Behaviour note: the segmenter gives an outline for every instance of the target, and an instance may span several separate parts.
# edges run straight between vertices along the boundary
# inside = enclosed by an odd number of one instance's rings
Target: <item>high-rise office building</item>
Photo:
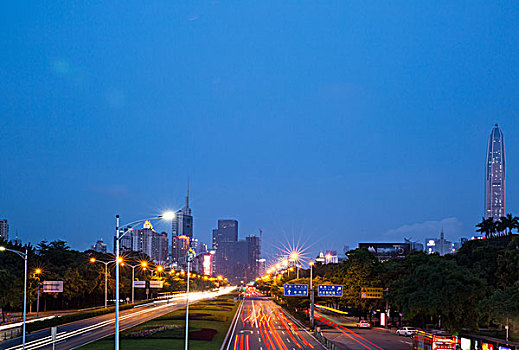
[[[255,278],[259,276],[259,270],[258,266],[261,253],[261,242],[260,237],[253,235],[249,235],[251,236],[246,237],[247,246],[248,250],[248,265],[250,272],[251,276]]]
[[[262,274],[265,261],[261,259],[261,236],[250,235],[243,240],[238,240],[238,220],[218,220],[218,228],[213,230],[213,250],[215,251],[214,258],[215,273],[218,275],[223,275],[231,281],[238,283],[242,281],[251,281]]]
[[[175,217],[172,222],[172,236],[181,236],[183,235],[189,237],[191,240],[193,237],[193,220],[192,211],[189,205],[189,187],[188,185],[187,194],[185,200],[185,206],[181,209],[177,211]]]
[[[103,239],[99,239],[95,244],[91,246],[91,249],[97,252],[102,253],[107,253],[107,246],[103,241]]]
[[[190,242],[190,237],[183,235],[173,236],[172,241],[171,256],[171,260],[173,264],[182,269],[187,263],[187,255],[189,250]]]
[[[9,227],[8,220],[4,219],[2,220],[0,220],[0,238],[5,240],[6,241],[10,240],[9,239]]]
[[[227,219],[225,220],[218,220],[218,228],[213,230],[212,235],[213,233],[212,241],[213,239],[212,245],[213,249],[217,249],[219,244],[225,242],[234,242],[238,241],[238,220]]]
[[[506,181],[506,170],[505,153],[504,136],[497,123],[495,124],[489,137],[486,158],[485,181],[485,217],[488,218],[492,217],[495,220],[499,220],[501,216],[505,216],[505,203]]]

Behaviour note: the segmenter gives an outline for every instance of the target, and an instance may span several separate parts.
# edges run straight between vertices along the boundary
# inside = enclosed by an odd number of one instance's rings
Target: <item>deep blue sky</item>
[[[293,236],[315,242],[312,250],[341,248],[362,241],[401,241],[404,236],[422,240],[444,228],[448,239],[471,235],[483,211],[484,161],[487,138],[494,123],[499,122],[505,135],[508,165],[507,210],[519,214],[518,186],[519,82],[519,3],[515,1],[279,1],[233,2],[126,1],[110,2],[36,1],[3,3],[0,11],[0,217],[9,219],[13,237],[17,231],[22,240],[65,239],[76,249],[85,249],[101,237],[110,242],[116,212],[125,222],[159,213],[161,209],[181,207],[189,176],[196,235],[207,242],[218,218],[238,218],[242,237],[263,228],[266,252]]]

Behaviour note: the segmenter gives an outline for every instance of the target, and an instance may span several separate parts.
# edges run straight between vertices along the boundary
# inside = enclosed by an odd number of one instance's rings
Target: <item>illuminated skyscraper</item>
[[[485,218],[493,217],[495,221],[505,214],[506,171],[504,137],[502,131],[496,123],[489,136],[486,160],[485,187]]]
[[[185,205],[183,209],[177,211],[175,217],[172,222],[172,236],[179,236],[183,235],[189,237],[191,240],[193,237],[193,218],[191,209],[189,206],[189,186],[188,184],[187,193],[185,200]]]
[[[6,241],[10,240],[9,239],[9,225],[7,220],[5,219],[1,220],[0,221],[0,238],[5,240]]]

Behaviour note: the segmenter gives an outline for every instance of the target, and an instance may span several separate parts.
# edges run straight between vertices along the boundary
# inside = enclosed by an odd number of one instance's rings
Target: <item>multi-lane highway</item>
[[[58,327],[58,332],[55,349],[58,350],[65,350],[74,349],[94,341],[114,334],[115,319],[113,313],[97,317],[71,323]],[[185,306],[185,293],[169,299],[120,312],[120,327],[122,331]],[[26,350],[38,349],[52,349],[52,343],[49,329],[36,332],[27,335]],[[212,298],[229,293],[236,288],[230,287],[224,288],[216,292],[200,292],[190,293],[189,297],[190,303],[194,303],[198,301]],[[17,338],[0,342],[0,349],[17,350],[22,349],[21,342],[21,338]]]
[[[394,331],[378,328],[364,329],[366,328],[356,328],[356,319],[348,317],[335,317],[315,311],[315,318],[317,323],[320,327],[323,335],[340,349],[351,350],[408,350],[412,348],[412,343],[410,338],[396,335]]]
[[[288,314],[268,298],[262,297],[251,297],[244,300],[238,311],[237,321],[230,333],[230,340],[225,348],[228,350],[274,350],[325,349],[307,330]]]

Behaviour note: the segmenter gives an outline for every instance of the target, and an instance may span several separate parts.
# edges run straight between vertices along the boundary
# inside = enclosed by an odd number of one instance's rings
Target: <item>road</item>
[[[287,350],[310,349],[320,350],[325,349],[306,329],[288,314],[284,312],[281,308],[268,298],[264,297],[254,297],[250,298],[246,298],[238,311],[239,317],[234,328],[231,333],[230,337],[231,341],[227,345],[227,350]]]
[[[369,329],[361,328],[356,328],[356,319],[349,317],[338,317],[325,314],[319,312],[315,312],[316,325],[320,326],[323,335],[335,344],[339,349],[352,350],[408,350],[412,349],[412,343],[410,338],[396,335],[394,330],[392,331],[381,328],[373,328]]]
[[[58,333],[55,350],[65,350],[74,349],[94,341],[115,334],[115,324],[114,313],[62,325],[58,327]],[[132,327],[180,308],[185,307],[185,293],[170,299],[127,310],[121,311],[120,316],[120,329],[124,330]],[[50,329],[36,332],[27,335],[26,346],[26,350],[39,349],[48,350],[52,349],[52,345],[50,337]],[[197,292],[189,294],[190,304],[199,301],[216,297],[220,295],[227,294],[236,288],[233,287],[224,288],[217,292]],[[12,339],[0,342],[0,349],[15,350],[22,349],[21,342],[21,338]]]

